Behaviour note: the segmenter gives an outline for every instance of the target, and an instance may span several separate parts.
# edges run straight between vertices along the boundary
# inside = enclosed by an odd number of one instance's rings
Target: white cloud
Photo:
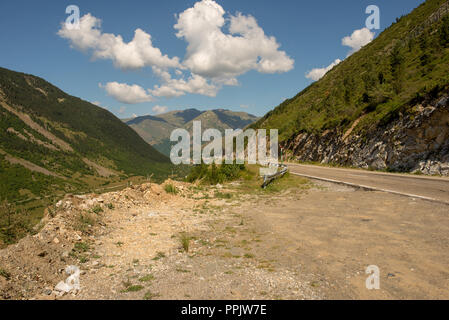
[[[163,113],[167,113],[168,111],[168,107],[164,106],[160,106],[158,105],[154,107],[153,106],[152,110],[156,115],[163,114]]]
[[[183,79],[173,79],[170,73],[155,67],[152,71],[157,74],[162,80],[163,84],[159,86],[157,84],[152,91],[150,90],[151,94],[158,97],[166,97],[168,98],[177,97],[187,94],[185,93],[198,94],[213,97],[215,97],[219,89],[220,88],[216,85],[208,82],[207,79],[193,73],[187,80]]]
[[[91,50],[93,58],[100,59],[108,59],[112,60],[115,66],[124,69],[136,69],[149,66],[170,67],[181,68],[178,57],[171,58],[161,53],[160,49],[152,46],[151,35],[140,29],[136,29],[134,37],[130,42],[126,43],[121,36],[108,33],[103,33],[101,29],[101,20],[88,13],[80,19],[80,29],[67,29],[65,22],[57,33],[61,37],[67,39],[71,42],[72,47],[83,51],[87,51]]]
[[[99,87],[104,88],[108,95],[109,95],[118,101],[128,104],[134,104],[152,101],[152,98],[150,94],[146,92],[146,90],[141,87],[137,85],[130,85],[122,83],[114,82],[110,82],[105,85],[100,84]]]
[[[235,16],[230,15],[229,34],[222,31],[226,21],[224,9],[213,0],[202,0],[180,14],[177,23],[174,27],[178,30],[177,37],[185,39],[188,44],[186,57],[183,63],[193,73],[207,78],[218,79],[222,82],[236,83],[236,77],[251,70],[256,70],[263,73],[287,72],[293,69],[294,61],[283,51],[278,50],[279,45],[274,37],[267,37],[262,28],[259,27],[255,18],[251,16],[246,16],[239,13]]]
[[[69,40],[71,47],[91,54],[93,59],[111,60],[116,67],[124,70],[151,67],[154,73],[160,77],[161,83],[147,90],[137,85],[130,85],[111,82],[104,87],[108,94],[121,102],[130,104],[151,101],[151,95],[158,97],[178,97],[188,93],[215,97],[222,86],[239,86],[237,77],[251,70],[255,70],[262,73],[279,73],[291,71],[294,66],[294,60],[283,51],[279,50],[280,46],[275,37],[267,36],[254,17],[241,14],[225,15],[224,9],[213,0],[201,0],[192,7],[177,15],[177,22],[175,26],[177,37],[187,42],[187,53],[183,62],[177,57],[171,58],[163,54],[160,49],[153,46],[151,35],[140,29],[136,29],[133,38],[130,42],[125,42],[122,36],[103,32],[101,28],[101,20],[88,13],[80,18],[80,29],[68,29],[64,22],[57,34],[62,38]]]
[[[126,112],[126,107],[122,106],[121,108],[120,106],[119,113],[122,114]]]
[[[341,61],[340,59],[336,59],[335,61],[328,66],[323,68],[317,68],[313,69],[306,74],[306,78],[316,81],[317,81],[320,79],[329,71],[334,67],[340,63]]]
[[[369,43],[374,39],[375,33],[366,28],[367,27],[360,29],[353,32],[351,36],[347,36],[342,39],[342,45],[352,48],[348,55],[350,55],[358,51],[364,46]]]
[[[249,107],[249,105],[242,104],[241,106],[240,104],[240,108],[244,109],[248,109]]]

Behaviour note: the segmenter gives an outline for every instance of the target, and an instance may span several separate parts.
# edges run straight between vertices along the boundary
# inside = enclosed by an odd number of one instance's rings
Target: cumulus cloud
[[[168,112],[168,107],[164,106],[161,106],[157,105],[152,108],[152,111],[157,115],[163,114]]]
[[[122,69],[136,69],[151,66],[181,68],[178,57],[171,58],[161,53],[161,50],[153,46],[151,39],[151,35],[140,29],[135,30],[134,38],[130,42],[126,43],[121,36],[108,33],[103,33],[101,29],[101,20],[88,13],[80,19],[80,29],[68,29],[65,22],[58,32],[59,36],[69,40],[73,48],[84,51],[91,51],[93,59],[108,59],[113,61],[114,65]]]
[[[158,68],[153,68],[153,72],[158,75],[163,83],[162,85],[156,85],[153,90],[149,90],[153,96],[170,98],[177,97],[184,95],[187,93],[204,95],[206,96],[215,97],[220,87],[211,83],[206,79],[198,75],[193,74],[186,80],[182,78],[178,79],[173,79],[170,73],[166,71],[162,70]]]
[[[375,33],[366,28],[367,27],[360,29],[353,32],[351,36],[347,36],[342,39],[342,45],[352,48],[348,55],[350,55],[358,51],[364,46],[369,43],[374,39]]]
[[[110,82],[105,85],[100,84],[99,87],[104,88],[108,95],[120,102],[128,104],[134,104],[152,101],[153,100],[150,94],[146,90],[141,87],[137,85],[130,85],[123,83],[114,82]]]
[[[122,36],[103,32],[101,26],[101,20],[88,13],[80,19],[79,29],[69,29],[64,22],[57,33],[62,38],[67,39],[73,48],[91,54],[93,59],[111,60],[115,66],[123,70],[150,67],[161,80],[160,84],[156,85],[151,89],[146,90],[138,85],[130,85],[113,82],[106,84],[104,88],[108,94],[123,103],[137,103],[151,101],[151,96],[171,98],[179,97],[188,93],[215,97],[223,86],[239,86],[237,77],[251,70],[263,73],[283,73],[293,69],[294,61],[285,51],[279,50],[280,46],[275,37],[266,35],[253,16],[239,13],[235,15],[226,14],[224,9],[214,0],[201,0],[188,9],[176,16],[177,22],[174,27],[178,38],[185,40],[187,44],[186,55],[182,63],[178,57],[170,58],[153,45],[151,35],[140,29],[136,29],[133,38],[130,42],[125,42]]]
[[[306,78],[316,81],[317,81],[320,79],[328,72],[334,67],[340,63],[341,61],[340,59],[336,59],[335,61],[328,66],[323,68],[317,68],[313,69],[306,74]]]
[[[255,17],[238,14],[234,16],[230,15],[229,33],[222,32],[226,22],[224,9],[213,0],[202,0],[180,14],[174,29],[178,30],[177,37],[185,40],[188,44],[186,56],[183,64],[194,74],[213,79],[218,79],[222,82],[236,83],[236,77],[251,70],[255,70],[264,73],[286,72],[292,70],[295,62],[283,51],[279,50],[279,45],[274,37],[269,37],[265,35],[264,31],[258,24]]]

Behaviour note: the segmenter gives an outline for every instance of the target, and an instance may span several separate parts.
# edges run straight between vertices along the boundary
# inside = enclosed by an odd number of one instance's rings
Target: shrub
[[[166,184],[164,188],[164,189],[167,193],[176,195],[178,192],[177,188],[172,184]]]
[[[98,206],[95,206],[92,210],[93,213],[98,214],[102,212],[103,212],[103,210],[100,205],[96,205]]]
[[[184,252],[189,252],[190,245],[190,241],[191,239],[188,235],[184,234],[182,234],[180,238],[181,245]]]
[[[235,180],[241,178],[242,174],[246,169],[244,164],[222,164],[218,166],[214,163],[209,166],[203,163],[200,165],[194,166],[189,174],[186,179],[189,182],[201,181],[208,184],[215,185],[217,184]]]

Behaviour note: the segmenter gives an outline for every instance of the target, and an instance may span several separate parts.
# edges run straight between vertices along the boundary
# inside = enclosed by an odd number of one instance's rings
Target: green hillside
[[[123,180],[131,176],[146,176],[154,173],[154,179],[160,180],[168,176],[172,169],[169,159],[158,152],[148,144],[134,131],[108,111],[75,97],[70,96],[44,80],[37,77],[0,68],[0,181],[1,179],[0,197],[13,202],[34,197],[48,196],[57,193],[76,192],[85,191],[100,184],[105,185],[111,182]]]
[[[388,123],[398,117],[399,113],[408,113],[412,107],[429,98],[435,98],[448,91],[449,79],[449,17],[444,13],[448,7],[444,6],[438,13],[432,16],[447,0],[428,0],[408,15],[400,18],[373,41],[335,67],[320,80],[312,84],[294,97],[285,101],[253,125],[253,128],[279,129],[281,142],[291,139],[302,132],[320,134],[329,129],[337,129],[342,132],[350,128],[356,120],[365,115],[357,125],[353,132],[362,135],[379,126]]]

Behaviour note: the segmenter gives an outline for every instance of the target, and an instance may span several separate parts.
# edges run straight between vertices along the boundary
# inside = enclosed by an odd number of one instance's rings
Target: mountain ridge
[[[44,197],[59,192],[79,192],[87,190],[94,186],[122,180],[132,176],[142,176],[153,174],[155,179],[163,180],[171,171],[172,166],[167,157],[161,154],[145,142],[131,129],[107,110],[68,94],[39,77],[6,69],[0,67],[0,177],[5,182],[0,189],[0,198],[15,201],[33,197]]]
[[[243,129],[260,118],[251,114],[243,112],[236,112],[225,109],[217,109],[201,111],[194,108],[184,110],[174,111],[155,116],[150,115],[138,117],[130,120],[125,120],[125,123],[135,130],[142,138],[163,154],[169,156],[172,144],[170,141],[170,135],[173,130],[180,128],[186,129],[191,133],[194,121],[201,121],[203,130],[214,128],[220,130],[223,134],[226,129]]]

